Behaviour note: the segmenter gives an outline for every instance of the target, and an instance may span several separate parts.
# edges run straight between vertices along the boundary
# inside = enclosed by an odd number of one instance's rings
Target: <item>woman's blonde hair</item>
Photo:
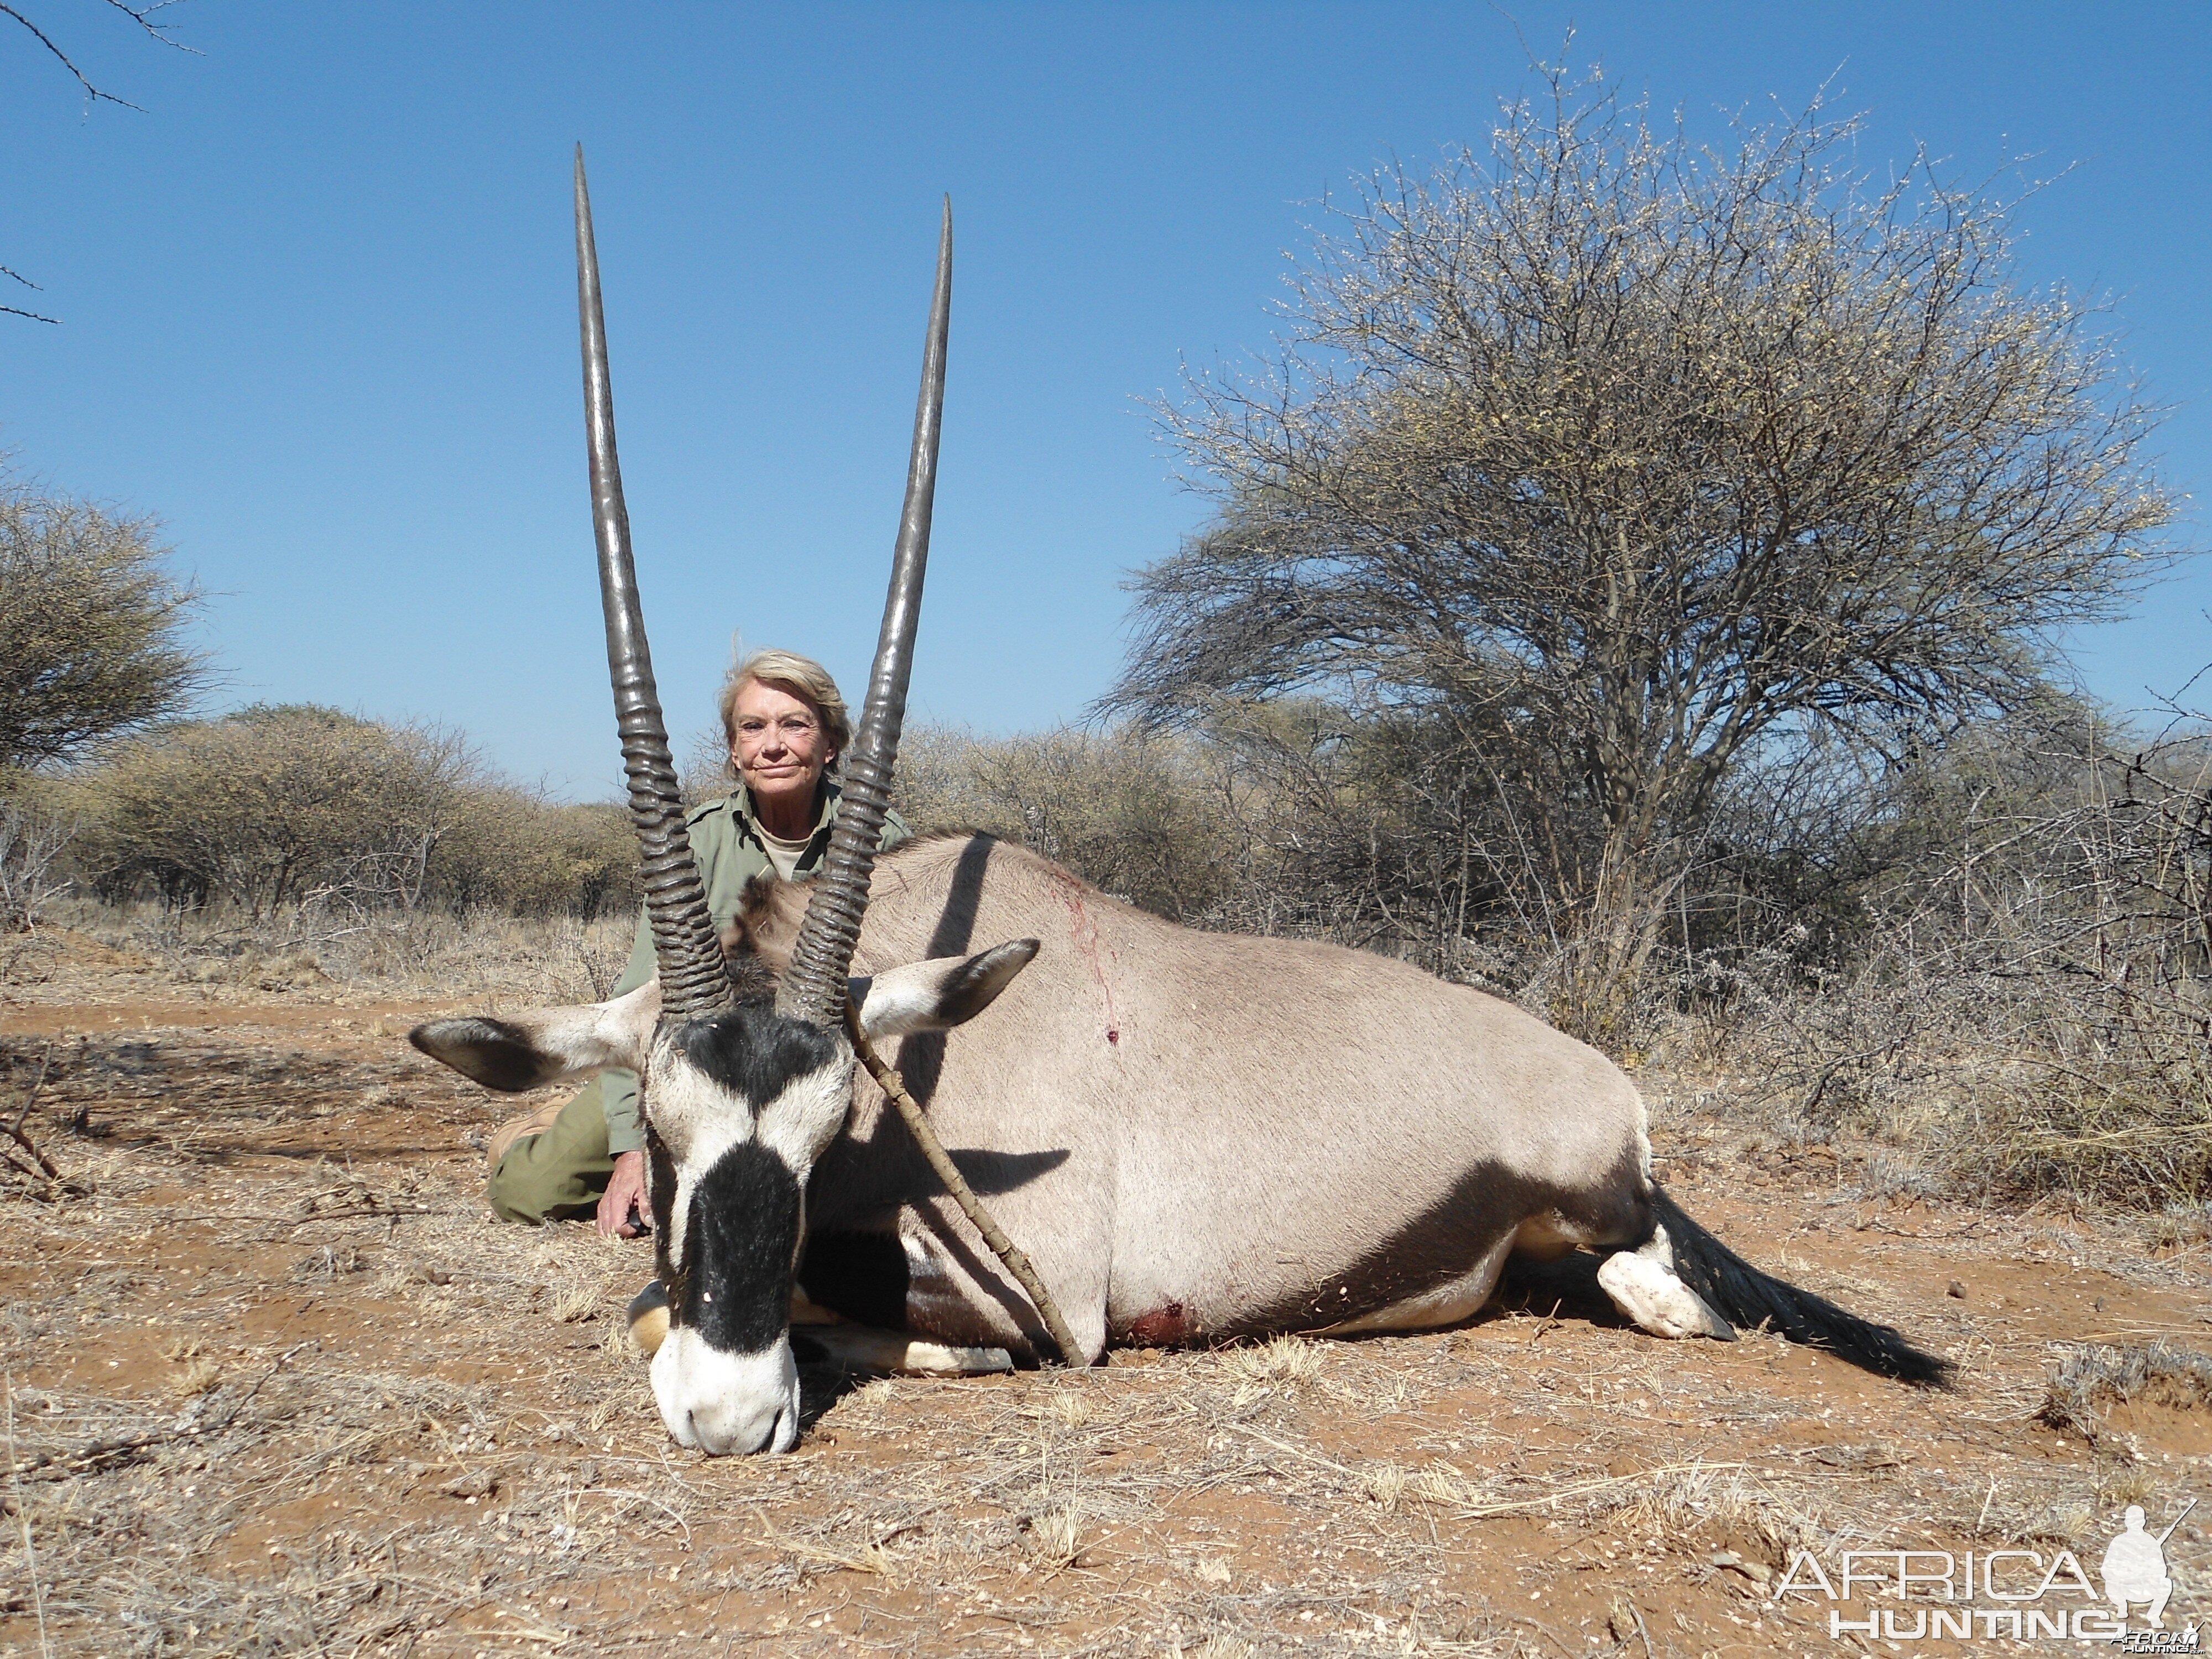
[[[851,738],[849,713],[834,679],[820,664],[797,653],[767,647],[750,653],[729,672],[720,696],[719,706],[726,749],[735,744],[735,702],[746,684],[757,683],[782,690],[810,705],[827,741],[826,763],[842,758]]]

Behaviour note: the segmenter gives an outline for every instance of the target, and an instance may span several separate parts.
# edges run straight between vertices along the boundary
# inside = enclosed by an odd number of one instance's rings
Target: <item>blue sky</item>
[[[578,388],[568,165],[581,139],[592,169],[626,480],[658,668],[677,730],[703,726],[734,633],[818,654],[857,693],[873,640],[903,472],[940,193],[953,195],[960,247],[936,534],[914,712],[1001,732],[1079,717],[1119,665],[1127,576],[1202,519],[1139,401],[1176,387],[1181,369],[1265,346],[1285,267],[1326,191],[1345,192],[1376,164],[1484,140],[1501,97],[1527,89],[1526,54],[1504,13],[1483,4],[1058,5],[306,4],[192,0],[167,14],[197,58],[152,46],[100,0],[26,0],[96,82],[146,110],[85,106],[67,74],[0,17],[0,261],[39,282],[58,329],[0,318],[0,440],[23,473],[164,517],[179,560],[213,594],[205,633],[226,677],[211,705],[301,699],[465,727],[499,765],[574,796],[611,793],[618,777],[594,599]],[[1861,160],[1881,172],[1923,143],[1970,178],[2026,153],[2037,175],[2073,170],[2021,209],[2025,278],[2111,297],[2151,396],[2178,406],[2158,445],[2177,489],[2212,486],[2212,8],[2197,5],[1644,3],[1510,6],[1534,46],[1553,54],[1571,19],[1577,56],[1710,131],[1723,108],[1801,107],[1832,76],[1834,106],[1869,115]],[[2075,642],[2089,686],[2124,707],[2144,707],[2212,658],[2212,562],[2198,562],[2124,623]]]

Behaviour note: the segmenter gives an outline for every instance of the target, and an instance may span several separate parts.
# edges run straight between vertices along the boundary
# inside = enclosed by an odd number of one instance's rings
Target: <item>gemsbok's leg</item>
[[[848,1368],[924,1375],[967,1375],[1006,1372],[1013,1369],[1011,1357],[1004,1348],[956,1346],[915,1339],[906,1334],[851,1322],[810,1301],[802,1291],[794,1290],[790,1316],[794,1337],[821,1350],[829,1358]],[[632,1301],[629,1311],[632,1334],[648,1359],[667,1337],[668,1299],[658,1279]]]
[[[952,1346],[915,1338],[906,1334],[853,1321],[811,1301],[803,1288],[793,1288],[791,1316],[793,1336],[819,1348],[827,1358],[846,1368],[923,1375],[975,1375],[1011,1371],[1014,1368],[1010,1354],[1002,1347]]]
[[[802,1322],[795,1317],[792,1334],[796,1343],[818,1348],[828,1358],[847,1369],[928,1376],[976,1375],[1012,1371],[1015,1367],[1006,1348],[954,1346],[915,1338],[907,1334],[839,1321],[827,1323]]]
[[[1735,1329],[1679,1277],[1665,1226],[1658,1225],[1649,1242],[1635,1250],[1620,1250],[1613,1255],[1598,1268],[1597,1279],[1620,1312],[1650,1334],[1673,1339],[1703,1335],[1733,1341]]]

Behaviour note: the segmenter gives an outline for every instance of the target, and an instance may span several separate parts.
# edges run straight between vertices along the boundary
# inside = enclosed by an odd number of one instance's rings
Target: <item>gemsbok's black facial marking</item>
[[[806,1022],[778,1016],[768,1001],[747,1001],[725,1012],[678,1027],[671,1035],[672,1044],[702,1074],[751,1107],[757,1117],[762,1107],[774,1101],[791,1081],[830,1064],[836,1056],[836,1042],[830,1034]]]
[[[562,1073],[562,1060],[539,1048],[528,1032],[505,1022],[489,1018],[471,1017],[430,1022],[410,1030],[408,1041],[419,1051],[456,1069],[484,1087],[504,1092],[526,1092]]]
[[[681,1324],[692,1327],[708,1346],[725,1353],[763,1352],[783,1338],[788,1319],[802,1198],[799,1184],[779,1154],[752,1141],[731,1147],[697,1182],[691,1191]]]
[[[657,1279],[665,1285],[675,1285],[676,1263],[671,1259],[673,1207],[677,1182],[674,1162],[669,1150],[654,1128],[648,1115],[644,1123],[648,1174],[648,1198]]]

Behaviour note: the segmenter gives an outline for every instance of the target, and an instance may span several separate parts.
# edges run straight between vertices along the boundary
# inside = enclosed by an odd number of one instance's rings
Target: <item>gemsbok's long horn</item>
[[[690,845],[677,775],[657,692],[638,592],[619,466],[601,294],[581,145],[578,145],[574,183],[580,312],[590,476],[608,657],[631,811],[641,853],[641,881],[659,968],[664,1018],[674,1022],[703,1017],[732,1005],[733,992]]]
[[[902,723],[929,543],[940,430],[951,283],[952,222],[949,196],[944,206],[939,252],[904,502],[878,644],[860,726],[846,758],[843,797],[831,842],[776,998],[777,1012],[830,1029],[839,1025],[846,997],[846,978],[865,912],[878,842],[889,807],[895,761]]]

